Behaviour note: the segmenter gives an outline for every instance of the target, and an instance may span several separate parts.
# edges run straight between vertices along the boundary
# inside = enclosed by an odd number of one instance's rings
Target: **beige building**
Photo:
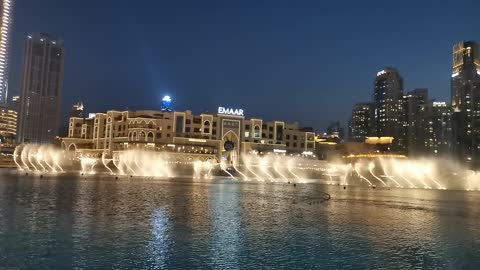
[[[1,139],[0,144],[3,145],[8,145],[13,146],[15,140],[17,127],[17,111],[7,106],[0,106],[0,133]]]
[[[261,153],[271,152],[291,154],[313,153],[315,148],[315,133],[302,130],[298,125],[277,121],[268,122],[261,119],[245,119],[242,110],[236,110],[219,108],[219,114],[205,114],[195,115],[190,111],[181,112],[143,111],[109,111],[105,113],[98,113],[87,119],[74,117],[70,118],[68,137],[62,139],[62,148],[83,155],[91,155],[100,156],[104,154],[111,156],[116,152],[131,149],[148,149],[178,153],[214,155],[219,159],[235,160],[243,153]]]

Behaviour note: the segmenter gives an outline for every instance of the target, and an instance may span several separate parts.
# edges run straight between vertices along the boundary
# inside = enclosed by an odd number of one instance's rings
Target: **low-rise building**
[[[289,124],[282,121],[265,121],[261,119],[246,119],[243,114],[243,110],[228,109],[220,107],[217,114],[205,114],[195,115],[190,111],[178,112],[145,110],[139,111],[109,111],[105,113],[95,113],[95,117],[85,118],[70,117],[68,137],[62,138],[62,149],[73,151],[80,155],[95,155],[100,156],[104,154],[110,156],[115,152],[131,149],[147,149],[179,153],[212,155],[221,160],[235,161],[244,153],[256,153],[260,154],[270,152],[292,154],[312,153],[315,148],[315,133],[306,131],[296,124]]]
[[[17,111],[10,107],[1,105],[0,108],[0,144],[4,146],[13,146],[15,141],[17,129]]]

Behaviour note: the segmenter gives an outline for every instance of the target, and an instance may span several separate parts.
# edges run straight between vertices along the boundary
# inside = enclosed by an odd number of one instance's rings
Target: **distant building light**
[[[273,152],[276,153],[286,153],[286,150],[282,149],[273,149]]]
[[[171,97],[167,95],[163,97],[162,101],[167,102],[171,102]]]
[[[168,147],[175,147],[175,144],[167,144]]]
[[[200,142],[204,143],[208,141],[204,139],[199,139],[191,138],[187,140],[190,142]]]
[[[393,142],[394,138],[392,137],[367,137],[365,141],[366,144],[391,144]]]
[[[459,74],[459,72],[456,72],[451,75],[452,79],[453,78],[458,76]]]
[[[385,70],[382,70],[377,73],[377,77],[382,75],[387,73],[386,72]]]
[[[440,107],[446,107],[447,103],[446,105],[446,102],[433,102],[433,106]]]
[[[162,98],[162,100],[161,111],[165,112],[169,112],[173,111],[171,103],[172,103],[172,98],[168,95],[167,95]]]

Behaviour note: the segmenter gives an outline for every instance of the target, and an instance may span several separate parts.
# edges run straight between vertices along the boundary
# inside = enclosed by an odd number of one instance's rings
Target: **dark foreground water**
[[[11,171],[2,170],[0,174],[0,268],[5,269],[221,269],[249,269],[272,268],[305,269],[317,268],[328,269],[351,268],[364,269],[478,269],[480,262],[480,193],[459,191],[405,190],[387,190],[351,187],[345,190],[341,187],[312,184],[296,185],[265,183],[244,183],[222,180],[200,183],[189,180],[115,179],[111,177],[89,177],[85,180],[72,176],[47,177],[19,176]],[[331,193],[331,200],[323,202],[324,192]]]

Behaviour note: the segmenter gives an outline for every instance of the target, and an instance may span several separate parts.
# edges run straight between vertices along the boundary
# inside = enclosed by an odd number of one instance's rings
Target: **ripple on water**
[[[0,264],[8,269],[21,265],[27,268],[77,268],[113,268],[117,269],[138,268],[210,269],[269,268],[303,269],[318,268],[404,269],[421,268],[473,268],[480,263],[480,227],[478,223],[478,193],[468,192],[371,189],[351,186],[346,191],[341,187],[310,184],[293,187],[287,184],[224,182],[194,182],[188,179],[157,180],[153,179],[111,179],[107,177],[80,179],[70,176],[46,177],[42,179],[21,175],[2,174],[0,178]]]

